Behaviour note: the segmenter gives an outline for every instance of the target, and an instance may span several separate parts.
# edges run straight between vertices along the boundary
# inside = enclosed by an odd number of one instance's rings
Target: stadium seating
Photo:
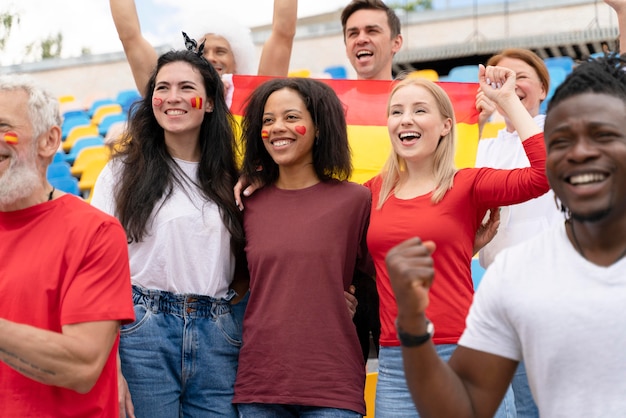
[[[61,130],[62,128],[62,140],[66,139],[72,129],[77,126],[87,126],[91,125],[91,120],[90,116],[77,114],[73,116],[65,118],[62,123]]]
[[[420,69],[422,70],[417,70],[410,72],[407,76],[407,78],[423,78],[432,81],[439,81],[439,75],[436,70],[430,69]]]
[[[99,134],[97,126],[91,125],[80,125],[82,126],[77,126],[71,129],[69,133],[65,139],[62,143],[62,147],[65,152],[69,152],[76,141],[81,138],[91,136],[98,136]]]
[[[91,192],[100,173],[106,164],[106,161],[98,160],[93,160],[86,164],[82,172],[79,182],[78,186],[82,196],[86,199],[90,201]]]
[[[55,163],[52,163],[48,166],[46,178],[49,179],[67,176],[72,176],[71,171],[71,165],[66,162],[59,162]]]
[[[89,108],[88,113],[90,117],[92,117],[99,107],[106,105],[113,104],[119,104],[114,100],[110,98],[102,98],[100,99],[94,100],[90,107]]]
[[[450,71],[447,76],[440,77],[440,81],[461,82],[478,82],[478,65],[463,65],[461,66],[453,67]]]
[[[141,94],[135,89],[130,89],[124,90],[119,91],[116,97],[116,102],[121,105],[124,112],[128,112],[132,104],[142,98]]]
[[[347,71],[345,66],[341,65],[342,66],[331,66],[324,69],[324,73],[328,74],[332,79],[346,79],[347,77]]]
[[[105,138],[110,127],[114,124],[118,122],[125,122],[127,119],[127,113],[118,113],[116,114],[109,114],[103,117],[103,118],[98,126],[99,134]]]
[[[94,136],[83,137],[79,139],[74,143],[69,152],[66,156],[66,161],[71,164],[74,163],[77,156],[81,150],[88,147],[97,146],[104,146],[104,138],[98,135]]]
[[[121,105],[117,103],[113,103],[104,105],[98,107],[93,114],[90,122],[94,125],[100,125],[104,117],[114,114],[123,114],[123,110]]]
[[[110,157],[110,148],[104,144],[99,146],[90,146],[79,151],[71,167],[71,174],[80,179],[85,168],[94,161],[102,161],[106,163]]]
[[[75,177],[71,176],[66,176],[62,177],[53,178],[48,180],[51,185],[57,189],[77,196],[81,196],[78,186],[78,181]]]
[[[366,405],[366,413],[365,418],[375,418],[375,400],[377,380],[378,376],[378,372],[370,372],[366,374],[366,378],[364,394]]]

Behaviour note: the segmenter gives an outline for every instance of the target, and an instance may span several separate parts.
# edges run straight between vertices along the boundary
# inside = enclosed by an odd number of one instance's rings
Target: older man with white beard
[[[118,416],[116,352],[120,322],[133,321],[134,315],[132,304],[126,240],[125,233],[117,220],[99,211],[77,197],[54,189],[46,179],[47,168],[61,141],[61,119],[56,98],[37,86],[27,76],[0,76],[0,393],[0,403],[3,407],[3,416],[18,417],[55,417]]]

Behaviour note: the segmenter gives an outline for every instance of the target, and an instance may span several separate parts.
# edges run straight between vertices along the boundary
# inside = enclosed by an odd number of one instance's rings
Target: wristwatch
[[[415,335],[404,332],[398,325],[397,317],[395,322],[397,333],[398,338],[402,346],[407,347],[416,347],[421,345],[431,339],[434,334],[434,326],[432,322],[426,318],[426,322],[427,330],[426,334],[420,335]]]

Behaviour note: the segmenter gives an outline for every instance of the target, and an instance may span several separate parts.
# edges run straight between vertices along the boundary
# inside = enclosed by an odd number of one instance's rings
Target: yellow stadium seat
[[[74,96],[72,95],[63,95],[58,98],[59,102],[62,103],[74,102],[76,100]]]
[[[106,163],[109,159],[111,154],[109,146],[103,145],[101,146],[92,146],[84,149],[79,152],[71,168],[71,174],[79,179],[82,175],[82,174],[86,167],[94,161],[103,161]]]
[[[65,140],[62,144],[63,150],[68,153],[77,139],[89,136],[98,136],[99,134],[98,127],[93,125],[81,125],[75,127],[70,130]]]
[[[297,70],[289,71],[288,76],[291,77],[309,78],[311,75],[311,71],[307,69],[301,69]]]
[[[79,189],[84,198],[89,198],[90,194],[100,173],[108,161],[98,160],[94,160],[85,166],[82,172],[79,182]]]
[[[91,121],[93,125],[99,125],[102,121],[105,116],[112,114],[119,114],[123,112],[121,105],[117,104],[107,104],[109,105],[104,105],[97,108],[97,109],[93,115]]]
[[[366,378],[364,394],[366,405],[366,413],[365,418],[375,418],[375,400],[377,380],[378,376],[378,372],[370,372],[366,374]]]
[[[439,75],[436,70],[432,69],[423,69],[421,70],[417,70],[413,71],[407,75],[407,78],[421,78],[426,79],[432,81],[438,81],[439,79]]]

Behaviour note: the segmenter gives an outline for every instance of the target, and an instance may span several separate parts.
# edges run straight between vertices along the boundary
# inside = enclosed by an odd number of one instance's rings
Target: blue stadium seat
[[[324,73],[325,73],[329,74],[332,79],[346,79],[347,77],[347,71],[345,67],[346,66],[331,66],[324,69]]]
[[[441,77],[440,78],[441,81],[459,82],[467,82],[478,83],[478,65],[461,65],[463,66],[458,66],[451,69],[447,76]]]
[[[86,126],[91,125],[91,118],[88,116],[80,115],[78,116],[70,117],[63,120],[61,128],[62,130],[62,140],[66,140],[67,136],[72,129],[77,126]]]
[[[116,101],[121,105],[124,112],[128,112],[131,105],[135,102],[141,99],[142,97],[138,90],[134,89],[130,89],[124,90],[119,91],[116,97]]]
[[[77,196],[81,196],[81,194],[78,185],[78,179],[72,176],[65,176],[49,179],[50,184],[57,189]]]
[[[125,122],[127,119],[127,113],[120,113],[118,114],[111,114],[104,117],[98,127],[99,133],[101,136],[105,137],[110,127],[115,123],[120,121]]]
[[[114,104],[118,104],[116,101],[110,98],[102,98],[104,99],[99,99],[94,101],[88,111],[88,116],[92,117],[98,108],[105,105]]]
[[[480,265],[479,260],[478,258],[473,258],[471,261],[471,274],[475,290],[477,289],[480,283],[485,272],[485,269]]]
[[[547,106],[555,91],[558,86],[564,81],[568,74],[564,68],[558,67],[548,67],[548,70],[550,78],[550,87],[545,99],[542,103],[540,107],[540,114],[546,114]]]
[[[57,163],[53,163],[48,166],[47,173],[47,179],[49,180],[53,178],[68,176],[72,176],[71,173],[71,167],[69,163],[65,162],[59,162]]]
[[[54,156],[53,159],[52,163],[56,163],[63,162],[67,161],[65,159],[66,155],[65,153],[61,151],[57,151]]]
[[[548,69],[553,68],[562,68],[568,75],[572,71],[574,66],[574,61],[572,57],[566,56],[559,57],[549,57],[544,59],[544,62],[548,68]]]

